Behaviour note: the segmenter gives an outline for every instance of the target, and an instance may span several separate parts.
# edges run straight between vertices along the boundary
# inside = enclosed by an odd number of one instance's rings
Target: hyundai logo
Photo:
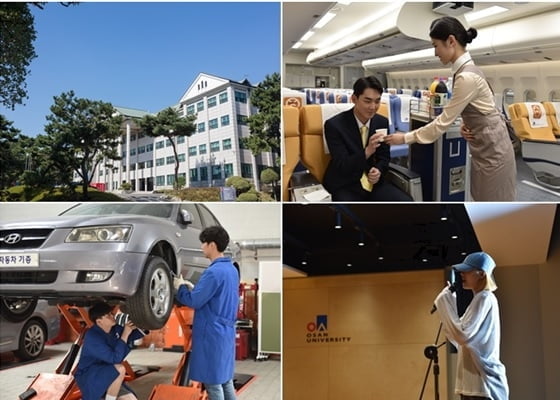
[[[8,235],[7,235],[3,238],[5,243],[8,244],[12,245],[16,244],[21,241],[22,237],[19,233],[12,233]]]

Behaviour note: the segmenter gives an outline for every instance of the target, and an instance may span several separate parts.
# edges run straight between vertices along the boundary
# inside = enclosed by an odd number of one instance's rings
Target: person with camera
[[[134,341],[144,336],[145,332],[136,328],[133,322],[128,320],[128,314],[118,313],[119,325],[115,317],[112,306],[105,302],[100,302],[91,306],[88,314],[93,326],[86,331],[77,368],[74,375],[82,396],[82,400],[98,400],[103,398],[107,400],[133,400],[137,398],[132,391],[124,382],[126,371],[123,362],[133,346]]]

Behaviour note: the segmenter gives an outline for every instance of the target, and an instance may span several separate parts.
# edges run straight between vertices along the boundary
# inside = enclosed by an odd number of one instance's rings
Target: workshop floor
[[[0,372],[0,397],[4,399],[17,399],[19,394],[25,391],[36,375],[41,372],[54,372],[72,343],[62,343],[55,345],[47,346],[44,351],[39,361],[21,364],[13,363],[3,360]],[[254,375],[255,377],[238,395],[238,400],[281,400],[281,362],[277,360],[256,361],[250,360],[236,361],[235,373]],[[159,366],[160,370],[140,377],[129,383],[133,390],[137,393],[139,400],[147,400],[154,386],[161,383],[170,383],[181,356],[179,352],[150,351],[144,347],[133,350],[126,359],[132,365],[150,365]]]

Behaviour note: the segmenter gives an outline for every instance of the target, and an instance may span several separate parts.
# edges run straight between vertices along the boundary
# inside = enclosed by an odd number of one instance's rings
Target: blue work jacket
[[[86,332],[83,343],[77,369],[74,375],[82,395],[82,400],[98,400],[102,398],[110,384],[117,378],[118,373],[114,366],[116,364],[122,363],[132,347],[133,341],[143,337],[143,333],[139,329],[135,329],[129,336],[127,343],[119,338],[124,328],[119,325],[113,326],[108,334],[95,324]]]
[[[184,284],[179,288],[176,297],[179,302],[195,310],[194,314],[192,338],[192,351],[190,365],[190,379],[207,384],[222,384],[233,378],[235,363],[235,325],[239,301],[239,275],[229,258],[221,257],[214,260],[202,275],[199,281],[191,292]]]

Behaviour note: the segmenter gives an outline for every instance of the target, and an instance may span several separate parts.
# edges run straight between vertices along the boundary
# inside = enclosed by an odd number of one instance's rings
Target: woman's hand
[[[462,123],[460,132],[464,139],[468,141],[472,141],[474,140],[474,136],[469,128],[463,123]]]
[[[384,142],[388,144],[389,145],[395,145],[404,144],[405,142],[405,138],[404,140],[405,134],[403,133],[394,133],[388,135],[384,137]]]

